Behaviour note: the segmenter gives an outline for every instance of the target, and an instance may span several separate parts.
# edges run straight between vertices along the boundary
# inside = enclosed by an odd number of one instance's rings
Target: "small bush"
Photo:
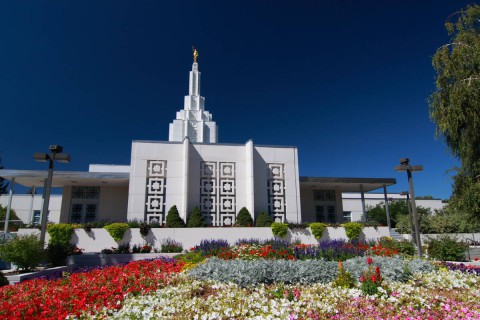
[[[253,220],[251,215],[247,208],[243,207],[244,208],[241,208],[236,218],[236,225],[242,227],[248,227],[253,226]]]
[[[36,235],[22,235],[24,236],[19,236],[4,244],[0,245],[0,259],[15,264],[20,269],[28,271],[38,266],[45,258],[45,252],[39,239]]]
[[[277,236],[283,238],[287,235],[288,225],[289,224],[283,223],[275,222],[271,224],[272,232],[275,236]]]
[[[8,280],[2,272],[0,272],[0,287],[4,286],[9,284],[9,281]]]
[[[256,227],[271,227],[271,225],[273,222],[273,221],[269,215],[266,212],[262,211],[257,217],[255,224]]]
[[[75,245],[69,244],[68,245],[56,243],[55,244],[49,243],[46,251],[48,262],[53,266],[62,266],[66,265],[66,260],[67,256],[73,254],[73,251],[75,247]]]
[[[205,256],[218,254],[217,253],[224,249],[228,249],[230,246],[227,240],[219,239],[210,239],[212,240],[205,239],[207,240],[202,240],[199,245],[195,246],[194,250],[196,251],[194,252],[200,252],[200,253]]]
[[[195,207],[189,217],[187,221],[187,227],[189,228],[193,228],[206,227],[206,223],[204,218],[200,211],[199,207]]]
[[[362,231],[362,224],[361,224],[357,222],[348,222],[343,225],[345,229],[347,237],[348,237],[350,241],[359,240],[360,235]]]
[[[323,223],[316,222],[314,223],[309,224],[309,225],[310,228],[312,233],[316,239],[320,239],[321,238],[326,227],[327,226]]]
[[[49,243],[56,246],[60,245],[66,247],[70,245],[71,238],[74,232],[74,225],[70,224],[58,223],[60,224],[52,224],[48,225],[47,230],[49,234],[50,238]]]
[[[183,228],[185,227],[185,223],[181,217],[180,216],[177,208],[175,204],[174,206],[172,206],[168,212],[166,219],[166,227],[169,228]]]
[[[342,261],[340,260],[338,264],[339,268],[338,266],[339,272],[337,277],[333,282],[333,286],[348,289],[353,288],[355,284],[355,280],[353,278],[350,273],[349,273],[344,270]]]
[[[113,223],[105,226],[104,229],[106,229],[115,241],[121,241],[125,232],[130,229],[129,225],[126,223]]]
[[[134,220],[128,220],[127,223],[128,224],[130,228],[140,228],[143,223],[146,223],[141,220],[137,219],[132,219]]]
[[[397,249],[400,254],[403,254],[413,256],[415,253],[415,248],[412,242],[406,240],[398,241],[395,240],[389,237],[384,237],[380,238],[379,243],[382,247],[393,249]]]
[[[447,235],[443,235],[437,238],[431,238],[426,242],[428,246],[428,253],[430,257],[438,260],[449,261],[466,261],[466,244],[457,241],[457,239]]]
[[[145,237],[148,236],[149,233],[151,229],[151,227],[148,223],[144,222],[142,222],[139,226],[140,231],[139,229],[141,235]]]
[[[181,252],[183,251],[183,247],[181,243],[169,238],[168,238],[164,240],[163,239],[161,246],[161,252],[164,253],[170,253]]]

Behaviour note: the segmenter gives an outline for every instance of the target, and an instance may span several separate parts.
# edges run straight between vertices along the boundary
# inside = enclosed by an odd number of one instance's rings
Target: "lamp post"
[[[405,192],[400,192],[399,195],[407,196],[406,197],[407,202],[406,200],[407,207],[408,209],[411,233],[413,243],[415,244],[417,243],[416,238],[415,230],[412,213],[410,202],[409,192],[407,191],[403,191]]]
[[[70,155],[62,153],[63,147],[59,145],[50,145],[50,154],[46,153],[34,153],[33,157],[36,161],[41,162],[49,162],[49,167],[47,179],[45,182],[45,186],[43,194],[44,199],[41,214],[41,226],[40,241],[43,247],[45,241],[46,227],[51,187],[53,174],[54,162],[56,160],[59,162],[68,163],[70,160]]]
[[[419,256],[422,257],[422,251],[420,235],[418,219],[417,210],[415,202],[414,189],[413,185],[412,172],[415,171],[422,171],[424,166],[418,165],[409,165],[410,159],[408,158],[400,158],[400,165],[395,166],[395,171],[401,172],[406,171],[408,179],[410,194],[411,206],[412,210],[415,229],[415,233],[418,251]]]

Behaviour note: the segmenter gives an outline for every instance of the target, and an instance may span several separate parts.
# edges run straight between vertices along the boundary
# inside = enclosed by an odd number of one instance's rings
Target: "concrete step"
[[[390,237],[394,239],[394,240],[401,241],[406,239],[399,233],[395,230],[394,229],[390,229]]]

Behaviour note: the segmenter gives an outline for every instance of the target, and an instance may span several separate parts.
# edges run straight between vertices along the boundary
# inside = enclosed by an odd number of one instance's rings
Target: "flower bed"
[[[5,286],[0,289],[0,318],[9,319],[63,319],[70,314],[78,316],[83,312],[92,312],[103,308],[112,309],[120,309],[126,293],[134,296],[150,292],[163,287],[170,282],[171,274],[181,271],[183,263],[170,259],[160,259],[162,260],[140,261],[133,262],[123,266],[115,266],[76,273],[61,279],[53,280],[35,279],[12,286]]]
[[[406,258],[392,253],[390,249],[361,245],[353,245],[360,255],[340,263],[319,258],[299,259],[289,257],[289,250],[294,250],[294,245],[281,241],[272,241],[267,244],[254,241],[246,241],[231,247],[220,241],[205,241],[182,258],[186,263],[174,259],[164,258],[159,260],[139,261],[112,267],[93,268],[76,271],[54,280],[34,280],[15,285],[0,288],[0,317],[10,319],[63,319],[67,318],[96,319],[102,318],[127,319],[332,319],[480,319],[480,279],[477,273],[448,270],[448,263],[435,267],[426,260]],[[228,251],[233,255],[227,259],[221,255]],[[297,245],[296,249],[309,249],[313,247]],[[209,254],[216,256],[202,261]]]

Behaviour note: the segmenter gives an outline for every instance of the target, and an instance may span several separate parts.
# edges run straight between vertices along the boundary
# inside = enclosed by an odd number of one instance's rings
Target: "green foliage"
[[[257,217],[255,222],[255,226],[258,227],[271,227],[271,225],[273,222],[273,221],[269,215],[266,212],[262,211]]]
[[[417,214],[419,223],[420,233],[432,233],[432,227],[430,219],[432,215],[430,208],[425,208],[421,206],[417,206]],[[398,230],[403,233],[411,233],[411,229],[410,218],[408,214],[404,215],[397,216],[397,222],[396,226]]]
[[[288,225],[289,224],[283,223],[275,222],[271,224],[271,226],[273,235],[279,237],[283,238],[287,235]]]
[[[326,227],[326,224],[317,222],[313,222],[315,223],[310,223],[309,226],[311,230],[312,233],[316,239],[320,239],[321,238]]]
[[[397,249],[400,254],[402,254],[412,256],[415,254],[415,248],[412,242],[406,240],[398,241],[395,240],[389,237],[383,237],[379,239],[378,243],[383,247],[393,249]]]
[[[357,222],[348,222],[343,225],[345,229],[346,234],[350,241],[355,240],[359,240],[360,235],[362,231],[362,224]]]
[[[183,251],[183,247],[181,243],[169,238],[168,238],[164,240],[163,239],[161,246],[161,252],[164,253],[170,253],[181,252]]]
[[[175,258],[181,261],[186,263],[190,263],[197,264],[204,261],[205,259],[201,252],[191,251],[190,252],[183,254],[175,256]]]
[[[480,216],[480,183],[477,178],[480,173],[480,134],[480,115],[480,30],[478,22],[480,18],[480,6],[474,4],[458,12],[447,22],[445,26],[450,37],[449,43],[439,48],[433,57],[432,61],[436,74],[436,90],[429,98],[430,116],[436,127],[436,137],[442,137],[452,154],[460,160],[462,166],[454,180],[453,196],[449,204],[458,211],[467,213],[472,216]]]
[[[0,287],[4,286],[9,284],[9,281],[8,280],[2,272],[0,272]]]
[[[23,269],[26,271],[30,270],[38,266],[45,258],[45,252],[40,241],[38,236],[34,235],[22,235],[24,236],[19,236],[4,244],[0,245],[0,259],[15,264],[19,269]]]
[[[185,227],[185,223],[181,217],[180,216],[177,208],[176,205],[173,205],[168,212],[166,219],[166,227],[169,228],[183,228]]]
[[[142,222],[139,226],[139,230],[141,235],[145,237],[148,236],[149,233],[151,229],[151,227],[148,223],[144,222]]]
[[[429,238],[426,243],[428,246],[428,253],[430,257],[438,260],[449,261],[465,261],[467,245],[466,244],[459,242],[453,237],[447,235],[443,235],[436,238]]]
[[[193,208],[192,212],[188,218],[187,223],[187,227],[189,228],[193,228],[206,227],[206,223],[204,218],[200,210],[197,206]]]
[[[333,286],[348,289],[353,288],[355,284],[355,281],[349,272],[346,272],[344,268],[343,267],[342,261],[339,261],[339,272],[337,277],[333,282]]]
[[[69,246],[71,238],[74,232],[74,225],[70,224],[58,223],[60,224],[51,224],[47,226],[47,230],[49,234],[50,237],[49,244],[56,245]]]
[[[121,241],[125,232],[130,229],[129,225],[126,223],[113,223],[105,226],[104,227],[109,233],[116,242]]]
[[[14,220],[20,220],[16,213],[14,209],[10,209],[9,224],[9,231],[15,231],[24,224],[22,221],[11,221]],[[6,217],[7,209],[7,207],[3,207],[0,203],[0,221],[5,221]],[[5,222],[0,222],[0,227],[2,231],[4,230]]]
[[[247,208],[243,207],[244,208],[241,208],[236,218],[236,225],[242,227],[248,227],[253,226],[253,222],[254,223],[251,215]]]

